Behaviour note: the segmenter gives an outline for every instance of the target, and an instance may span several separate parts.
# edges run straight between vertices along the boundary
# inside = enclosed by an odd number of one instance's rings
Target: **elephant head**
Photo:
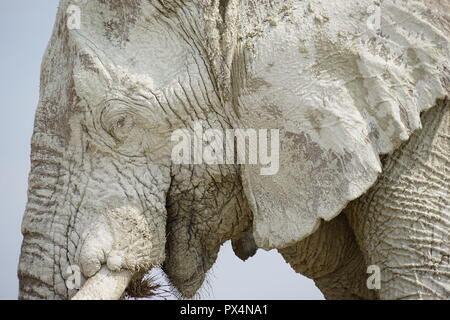
[[[257,248],[283,248],[308,236],[316,230],[321,219],[331,220],[352,200],[358,197],[374,184],[381,169],[379,155],[391,152],[421,126],[420,113],[448,94],[449,47],[448,34],[421,14],[426,9],[418,2],[386,1],[381,8],[382,33],[373,23],[380,8],[376,1],[255,1],[251,0],[123,1],[92,0],[78,5],[79,26],[69,26],[71,2],[62,0],[51,40],[42,64],[41,89],[33,134],[28,199],[22,230],[24,237],[19,268],[20,298],[120,298],[131,281],[139,281],[150,268],[161,265],[173,285],[184,296],[192,297],[201,285],[223,242],[232,239],[235,253],[244,259],[252,255]],[[241,164],[174,163],[172,134],[178,130],[193,130],[199,122],[204,128],[225,132],[229,129],[279,130],[279,171],[273,175],[261,175],[266,164]],[[82,287],[78,293],[66,283],[74,266],[80,268]]]

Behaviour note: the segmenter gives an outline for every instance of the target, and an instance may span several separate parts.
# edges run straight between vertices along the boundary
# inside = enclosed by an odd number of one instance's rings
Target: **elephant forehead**
[[[131,1],[125,5],[121,6],[114,5],[106,1],[88,1],[80,7],[81,13],[81,20],[80,29],[69,30],[69,37],[73,39],[77,46],[77,50],[89,52],[84,59],[80,59],[84,66],[88,67],[93,65],[92,61],[101,60],[96,63],[101,64],[109,71],[123,70],[127,73],[145,77],[147,83],[153,89],[159,89],[168,86],[184,77],[187,71],[192,75],[199,72],[199,53],[196,49],[192,34],[183,34],[181,14],[170,13],[168,8],[158,7],[146,1]],[[190,12],[193,19],[198,19],[200,14],[193,5]]]

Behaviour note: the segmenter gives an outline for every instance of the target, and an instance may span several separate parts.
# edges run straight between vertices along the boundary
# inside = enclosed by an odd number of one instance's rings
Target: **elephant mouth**
[[[131,298],[136,299],[146,299],[158,297],[165,299],[168,295],[173,294],[173,290],[164,288],[154,276],[150,276],[149,272],[125,270],[117,271],[111,271],[108,267],[104,265],[100,269],[95,275],[87,279],[78,292],[72,296],[71,300],[115,300]]]

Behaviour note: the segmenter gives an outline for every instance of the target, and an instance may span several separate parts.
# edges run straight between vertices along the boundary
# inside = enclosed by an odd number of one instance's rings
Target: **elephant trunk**
[[[112,272],[104,265],[97,274],[87,280],[79,291],[71,300],[117,300],[121,298],[125,291],[133,275],[131,271],[126,270],[117,272]]]
[[[52,135],[35,133],[33,137],[31,159],[32,166],[29,178],[28,201],[22,224],[23,241],[19,267],[20,299],[66,299],[74,296],[78,299],[118,299],[123,294],[134,272],[143,272],[163,262],[165,258],[165,229],[166,223],[165,194],[169,186],[169,176],[168,171],[163,175],[159,166],[146,164],[132,167],[126,162],[108,158],[94,152],[88,153],[78,152],[75,147],[67,147],[64,141],[59,141]],[[148,181],[142,178],[134,179],[136,177],[147,177]],[[76,289],[83,288],[78,294]]]
[[[55,251],[52,243],[43,239],[38,235],[32,236],[25,236],[23,243],[18,272],[19,282],[19,299],[33,300],[38,299],[64,299],[64,295],[59,294],[54,288],[58,280],[55,275],[55,271],[53,257]]]
[[[18,272],[19,280],[19,299],[61,299],[66,295],[67,290],[55,290],[55,287],[63,288],[64,284],[63,273],[60,263],[67,254],[63,249],[66,243],[63,216],[55,214],[58,201],[55,196],[62,193],[63,187],[60,174],[63,170],[62,159],[62,143],[53,136],[35,133],[33,137],[31,160],[31,170],[29,178],[28,199],[22,225],[23,240]]]

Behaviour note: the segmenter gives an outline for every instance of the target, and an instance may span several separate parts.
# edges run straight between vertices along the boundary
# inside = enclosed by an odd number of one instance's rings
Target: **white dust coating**
[[[87,1],[82,3],[80,29],[66,30],[65,12],[70,0],[62,0],[54,32],[42,66],[41,93],[32,144],[32,170],[29,183],[29,199],[22,229],[25,236],[19,270],[22,298],[66,298],[75,295],[67,289],[63,272],[69,265],[80,265],[83,275],[89,278],[77,298],[119,298],[133,274],[162,263],[174,286],[185,296],[192,297],[201,285],[223,242],[232,239],[235,252],[244,259],[254,254],[256,247],[285,249],[315,232],[321,219],[330,220],[338,215],[347,204],[371,188],[381,172],[380,154],[390,154],[422,127],[420,115],[449,94],[450,27],[439,11],[429,9],[420,0],[337,0],[333,1],[209,0],[183,1],[181,8],[170,1],[120,1]],[[280,130],[279,172],[272,176],[262,176],[259,165],[211,168],[178,168],[173,176],[169,147],[170,131],[188,128],[201,119],[213,129],[231,129]],[[355,248],[354,236],[342,214],[324,227],[340,224],[342,241],[336,242],[335,232],[314,234],[323,247],[335,249],[330,244],[348,243],[323,256],[334,259],[342,249]],[[380,13],[380,25],[373,24],[375,11]],[[300,252],[316,254],[316,246]],[[311,272],[311,279],[322,276],[321,272]],[[334,282],[323,285],[331,293]],[[294,249],[293,262],[301,257]],[[219,3],[227,3],[225,10],[221,10]],[[216,180],[222,189],[216,193]],[[361,266],[363,260],[351,260]],[[215,180],[206,184],[202,179]]]

